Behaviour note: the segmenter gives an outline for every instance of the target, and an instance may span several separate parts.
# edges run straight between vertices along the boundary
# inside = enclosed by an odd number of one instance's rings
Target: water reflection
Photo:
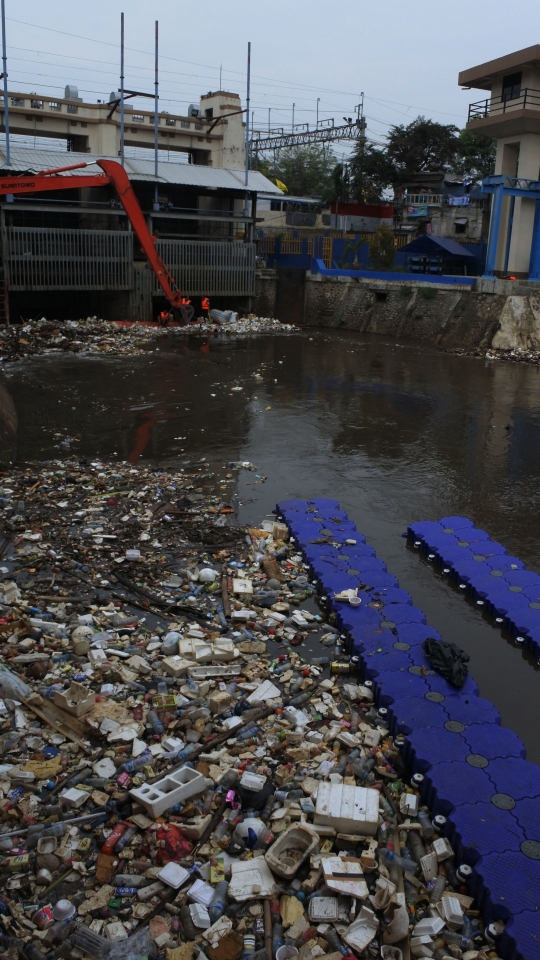
[[[467,515],[534,569],[540,570],[538,521],[540,456],[540,370],[535,367],[483,361],[442,354],[420,342],[396,343],[373,335],[308,331],[288,337],[160,343],[158,352],[132,358],[37,358],[7,373],[19,416],[19,458],[39,460],[66,454],[58,445],[66,434],[77,439],[71,448],[79,455],[154,460],[171,464],[178,457],[252,461],[268,479],[264,485],[253,485],[253,474],[241,475],[238,488],[239,520],[257,522],[286,496],[332,496],[338,499],[444,638],[454,640],[471,653],[471,671],[480,685],[481,693],[496,702],[504,721],[524,739],[531,759],[540,760],[540,674],[535,664],[432,569],[408,549],[401,535],[410,521],[457,513]]]

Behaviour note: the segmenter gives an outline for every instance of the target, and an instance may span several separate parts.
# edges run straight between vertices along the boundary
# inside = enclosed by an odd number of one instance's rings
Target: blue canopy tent
[[[465,275],[476,272],[477,258],[464,246],[450,238],[437,237],[430,235],[422,235],[400,249],[397,259],[409,273],[414,273],[450,275],[454,274]]]

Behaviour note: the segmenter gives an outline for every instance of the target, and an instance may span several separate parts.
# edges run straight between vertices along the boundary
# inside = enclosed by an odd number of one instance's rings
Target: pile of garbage
[[[362,684],[332,620],[319,605],[309,572],[283,524],[267,517],[256,529],[231,525],[218,497],[190,501],[197,477],[113,465],[58,462],[3,474],[1,492],[3,543],[0,547],[0,945],[4,956],[40,960],[51,958],[214,960],[368,957],[401,960],[410,956],[480,960],[495,956],[501,924],[484,929],[468,886],[471,868],[455,859],[442,816],[432,818],[420,799],[421,775],[410,778],[401,738],[390,735],[385,708],[376,709],[370,682]]]
[[[0,339],[0,361],[4,363],[16,361],[32,355],[47,355],[67,352],[76,354],[121,356],[147,353],[157,341],[164,337],[187,337],[210,333],[215,335],[235,333],[240,335],[289,333],[299,328],[284,323],[272,318],[262,318],[251,315],[239,319],[232,311],[211,311],[216,317],[202,316],[186,326],[180,327],[173,324],[162,326],[140,323],[109,322],[95,317],[78,320],[57,321],[44,318],[26,321],[22,324],[3,327]]]
[[[492,360],[503,360],[517,362],[522,362],[536,364],[540,364],[540,350],[527,348],[529,349],[516,348],[511,350],[507,349],[498,349],[490,348],[485,354],[485,359]]]

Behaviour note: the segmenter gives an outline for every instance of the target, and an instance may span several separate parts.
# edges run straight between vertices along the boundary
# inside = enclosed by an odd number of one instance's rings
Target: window
[[[282,209],[282,201],[278,200],[272,200],[270,204],[270,209],[274,211],[281,211]]]
[[[503,78],[502,91],[502,102],[519,98],[521,93],[522,72],[509,75]]]
[[[24,98],[16,97],[11,97],[11,106],[14,107],[23,107],[25,106],[25,102]]]
[[[77,106],[73,104],[68,104],[67,107],[67,113],[70,114],[77,114],[78,112],[78,106]]]
[[[467,231],[467,222],[456,222],[454,225],[456,235],[457,234],[464,235]]]
[[[176,125],[176,120],[170,117],[166,117],[166,126],[173,127],[177,126]]]
[[[61,112],[61,104],[58,102],[49,102],[48,106],[50,110],[58,112]]]
[[[43,109],[43,100],[31,99],[31,108],[34,109]]]
[[[190,128],[190,124],[188,121],[182,120],[180,124],[181,128],[188,129]]]
[[[138,123],[143,123],[144,121],[144,115],[136,113],[133,113],[132,117],[132,121]]]
[[[201,130],[203,129],[202,124],[198,123],[195,123],[195,129],[197,130]]]
[[[213,108],[207,108],[206,110],[205,108],[205,113],[206,119],[210,119],[209,120],[213,119]]]

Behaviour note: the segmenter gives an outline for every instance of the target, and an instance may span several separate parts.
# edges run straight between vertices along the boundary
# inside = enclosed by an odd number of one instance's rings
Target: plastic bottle
[[[474,944],[473,940],[457,932],[443,929],[439,935],[446,945],[457,945],[463,952],[474,949]]]
[[[114,853],[118,854],[125,849],[125,848],[131,841],[137,832],[136,827],[129,827],[125,831],[120,839],[116,844],[114,848]]]
[[[164,733],[164,726],[155,710],[150,710],[147,715],[147,722],[152,728],[154,735],[159,736]]]
[[[181,635],[175,631],[170,631],[164,637],[160,652],[162,656],[166,656],[167,657],[176,655],[178,652],[178,643]]]
[[[19,701],[26,699],[30,696],[32,692],[31,688],[18,677],[4,666],[0,664],[0,694],[3,699],[11,699]]]
[[[244,741],[256,737],[260,731],[260,727],[256,726],[252,726],[238,734],[236,740]]]
[[[275,797],[272,793],[267,799],[265,805],[263,809],[259,815],[261,820],[265,823],[267,823],[273,811],[275,803]]]
[[[283,927],[281,923],[273,923],[272,932],[272,940],[273,954],[275,959],[277,950],[283,945]]]
[[[197,931],[193,923],[189,907],[187,904],[180,908],[179,914],[183,932],[187,940],[194,941],[197,935]]]
[[[330,662],[330,658],[326,657],[321,657],[317,658],[313,658],[310,662],[315,665],[320,665],[322,666],[327,664]]]
[[[422,833],[425,839],[429,840],[434,834],[435,830],[430,818],[426,812],[422,810],[420,810],[417,815],[418,822],[422,825]]]
[[[274,834],[270,830],[265,827],[259,834],[253,849],[263,849],[269,846],[273,842],[274,838]]]
[[[426,856],[426,850],[419,835],[416,831],[410,830],[408,833],[408,841],[411,853],[415,861],[419,864],[422,857]]]
[[[227,771],[221,780],[216,790],[216,793],[227,793],[237,782],[239,778],[239,771],[233,768]]]
[[[395,853],[393,850],[387,847],[382,850],[386,864],[395,864],[402,867],[403,870],[410,872],[414,874],[417,868],[417,865],[413,859],[403,857]]]
[[[325,932],[324,936],[329,948],[329,952],[339,952],[346,956],[348,952],[342,943],[337,933],[334,929],[330,928]]]
[[[212,925],[217,922],[224,913],[226,909],[228,885],[227,881],[219,881],[216,885],[212,899],[209,904],[208,911]]]
[[[100,852],[110,855],[112,854],[116,845],[119,841],[124,833],[128,828],[129,824],[122,822],[116,825],[102,847]]]
[[[218,825],[215,830],[213,836],[217,843],[224,837],[228,830],[229,826],[228,820],[224,818]]]
[[[440,874],[434,882],[430,897],[430,903],[433,904],[439,902],[446,887],[446,878],[444,875]]]
[[[150,750],[145,750],[143,754],[136,758],[125,762],[120,768],[120,772],[125,772],[131,775],[143,767],[151,762],[152,756]]]
[[[255,951],[255,933],[253,927],[246,928],[244,935],[244,943],[242,955],[243,960],[247,960],[247,958],[251,958]]]

